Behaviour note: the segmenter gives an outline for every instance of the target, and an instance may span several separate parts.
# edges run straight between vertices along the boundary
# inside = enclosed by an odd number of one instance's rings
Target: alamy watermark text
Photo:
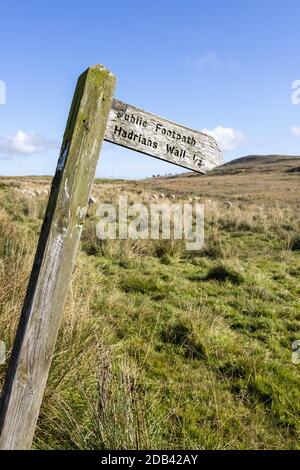
[[[156,203],[148,205],[141,203],[137,203],[129,204],[127,196],[120,196],[117,205],[109,203],[100,204],[97,209],[96,214],[100,219],[96,227],[96,232],[98,239],[104,240],[108,239],[112,240],[117,239],[130,239],[134,240],[141,239],[145,240],[147,239],[156,240],[160,239],[169,240],[185,240],[185,246],[187,250],[199,250],[203,247],[204,239],[204,207],[202,204],[180,203]]]
[[[6,85],[4,81],[0,80],[0,105],[5,105],[6,103]]]

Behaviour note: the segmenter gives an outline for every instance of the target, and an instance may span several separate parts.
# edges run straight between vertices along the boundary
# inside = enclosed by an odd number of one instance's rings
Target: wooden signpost
[[[217,145],[213,138],[162,119],[113,99],[115,77],[101,65],[90,68],[79,77],[70,111],[46,212],[40,235],[35,258],[3,388],[0,404],[0,449],[31,449],[32,442],[50,367],[64,304],[80,239],[83,224],[101,145],[104,139],[199,172],[204,172],[221,163],[221,156]]]
[[[115,77],[101,66],[90,67],[79,79],[73,99],[46,213],[39,240],[35,259],[14,344],[2,394],[0,409],[0,449],[30,449],[47,379],[68,287],[80,238],[84,218],[93,181],[100,148],[104,135],[114,89]]]

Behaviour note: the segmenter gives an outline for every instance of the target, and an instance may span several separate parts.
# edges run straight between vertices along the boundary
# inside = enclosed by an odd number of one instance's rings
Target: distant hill
[[[211,174],[227,174],[250,173],[262,172],[283,171],[289,171],[295,168],[299,168],[300,164],[300,156],[271,155],[251,155],[247,156],[241,157],[240,158],[229,161],[215,169]]]
[[[300,156],[270,155],[249,155],[227,162],[204,175],[194,172],[183,173],[178,175],[152,178],[134,181],[96,180],[94,184],[105,184],[115,185],[120,184],[124,190],[133,186],[141,193],[146,189],[153,191],[162,192],[167,195],[176,194],[185,198],[199,196],[201,201],[206,199],[217,200],[247,201],[259,205],[263,203],[285,207],[292,206],[300,209]],[[51,177],[33,176],[29,177],[0,177],[0,186],[33,189],[49,189]]]
[[[207,198],[249,200],[257,200],[274,203],[279,203],[284,205],[288,202],[296,203],[300,208],[300,156],[270,155],[249,155],[227,162],[204,175],[193,172],[185,173],[169,177],[154,178],[148,181],[150,185],[160,190],[179,192],[182,194],[191,195],[197,193],[200,197]]]
[[[290,172],[296,172],[300,171],[300,156],[272,155],[249,155],[234,159],[217,167],[212,171],[204,175],[199,174],[195,172],[189,172],[170,176],[170,178],[195,177],[199,177],[216,175],[220,175],[259,172],[285,171]]]

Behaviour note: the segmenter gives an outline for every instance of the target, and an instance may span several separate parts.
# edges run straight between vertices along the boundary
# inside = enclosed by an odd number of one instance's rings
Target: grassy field
[[[300,158],[271,157],[246,159],[224,167],[207,176],[184,175],[174,178],[155,178],[142,181],[122,181],[96,180],[93,192],[99,202],[115,202],[120,194],[127,194],[130,202],[149,201],[150,196],[162,191],[167,197],[175,193],[177,201],[197,196],[205,206],[205,246],[199,253],[187,252],[182,241],[98,241],[95,234],[96,206],[90,207],[73,276],[34,443],[37,449],[300,449],[300,366],[291,362],[291,342],[300,338]],[[11,345],[19,316],[47,199],[44,191],[50,187],[51,179],[46,177],[0,178],[0,338]],[[4,380],[5,368],[4,364],[0,368],[0,383]],[[19,189],[39,191],[35,197]],[[225,207],[224,200],[232,201],[232,207]]]

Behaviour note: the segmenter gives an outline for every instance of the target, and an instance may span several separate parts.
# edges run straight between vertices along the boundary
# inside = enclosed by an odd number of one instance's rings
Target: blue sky
[[[145,2],[132,0],[107,2],[89,0],[33,1],[2,0],[1,5],[0,51],[0,80],[6,84],[6,104],[0,104],[0,175],[54,174],[59,151],[57,147],[62,139],[71,100],[78,75],[90,65],[102,63],[117,76],[116,98],[198,130],[207,129],[218,138],[226,160],[249,154],[300,154],[300,106],[292,103],[292,82],[300,79],[299,49],[300,39],[300,0],[179,0]],[[106,143],[101,153],[96,176],[109,177],[142,177],[171,172],[183,172],[179,167]]]

